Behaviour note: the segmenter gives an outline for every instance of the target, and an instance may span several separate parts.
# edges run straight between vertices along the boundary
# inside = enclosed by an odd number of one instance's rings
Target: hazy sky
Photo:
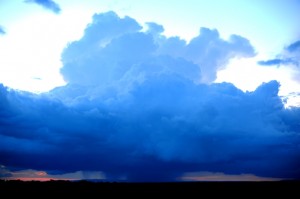
[[[186,0],[182,1],[164,0],[95,0],[91,1],[73,0],[0,0],[0,84],[0,124],[0,177],[6,178],[41,179],[57,178],[64,179],[90,178],[138,181],[230,179],[268,180],[286,178],[299,178],[300,154],[299,141],[300,101],[300,33],[299,18],[300,2],[296,0]]]

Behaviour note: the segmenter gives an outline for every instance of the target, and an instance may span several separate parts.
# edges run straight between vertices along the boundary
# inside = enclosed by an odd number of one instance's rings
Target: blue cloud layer
[[[126,177],[129,181],[150,181],[173,180],[187,172],[205,171],[232,174],[250,173],[260,176],[282,178],[300,178],[299,168],[300,164],[299,132],[300,108],[285,109],[278,93],[280,84],[276,81],[262,84],[253,92],[243,92],[230,83],[211,83],[215,78],[216,72],[232,58],[253,56],[255,52],[248,40],[240,36],[232,35],[228,41],[221,38],[216,30],[202,28],[199,35],[188,43],[177,37],[168,38],[162,35],[163,27],[154,23],[148,23],[148,30],[142,32],[142,27],[133,19],[128,17],[120,18],[113,12],[95,15],[92,23],[87,26],[83,37],[67,46],[62,55],[63,68],[60,70],[68,84],[40,95],[16,91],[0,86],[0,163],[12,168],[44,170],[57,173],[72,172],[80,170],[103,171],[110,180]]]
[[[49,10],[50,10],[55,13],[58,14],[61,12],[61,9],[59,5],[55,2],[51,0],[25,0],[26,3],[35,3]]]

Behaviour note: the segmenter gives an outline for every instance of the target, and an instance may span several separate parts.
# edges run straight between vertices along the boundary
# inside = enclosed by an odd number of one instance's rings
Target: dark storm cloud
[[[200,83],[214,81],[215,73],[232,58],[254,56],[254,51],[248,40],[237,35],[233,36],[227,41],[220,38],[218,31],[202,28],[199,35],[188,43],[177,37],[168,38],[162,35],[163,27],[154,23],[148,23],[148,29],[144,32],[139,24],[130,17],[120,18],[113,12],[95,15],[92,23],[88,25],[82,38],[66,47],[62,55],[63,67],[61,71],[68,84],[40,95],[14,91],[1,85],[0,90],[0,164],[13,168],[43,170],[51,174],[74,172],[80,170],[103,171],[107,178],[113,180],[124,178],[133,181],[152,181],[173,180],[188,172],[204,171],[231,174],[251,173],[258,176],[282,178],[300,178],[299,168],[300,164],[299,132],[300,108],[285,109],[278,93],[280,84],[276,81],[265,83],[252,92],[243,92],[230,83],[206,84]]]
[[[51,0],[25,0],[26,3],[35,3],[49,10],[50,10],[55,13],[58,14],[61,12],[61,9],[59,5],[55,2]]]

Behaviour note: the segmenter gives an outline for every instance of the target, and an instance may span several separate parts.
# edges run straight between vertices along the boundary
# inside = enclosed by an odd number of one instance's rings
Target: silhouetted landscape
[[[261,194],[272,195],[277,195],[279,194],[285,197],[297,192],[300,184],[299,181],[288,181],[266,182],[183,182],[161,183],[136,183],[100,182],[78,181],[74,182],[70,181],[49,181],[45,182],[31,181],[23,182],[25,181],[13,180],[8,181],[2,180],[0,182],[0,193],[13,194],[28,194],[45,193],[53,194],[68,193],[72,194],[77,193],[90,194],[88,193],[111,194],[129,194],[129,195],[153,193],[156,194],[161,193],[178,194],[176,193],[189,194],[207,194],[210,196],[224,194],[247,196],[260,196]]]

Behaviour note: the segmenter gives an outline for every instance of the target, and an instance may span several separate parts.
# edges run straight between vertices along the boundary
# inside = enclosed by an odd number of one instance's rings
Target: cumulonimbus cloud
[[[188,43],[178,37],[166,37],[162,35],[163,27],[154,23],[148,23],[148,30],[144,31],[139,23],[129,17],[121,18],[112,12],[95,15],[92,23],[88,25],[82,38],[68,45],[62,55],[63,66],[61,72],[68,84],[39,95],[16,91],[0,86],[0,163],[8,167],[39,170],[66,173],[82,170],[101,171],[111,180],[123,178],[132,181],[151,181],[174,180],[186,173],[204,171],[231,174],[248,173],[259,176],[279,178],[300,178],[299,168],[300,164],[299,134],[300,108],[285,109],[282,101],[278,94],[280,84],[276,81],[264,83],[252,92],[243,92],[230,83],[211,83],[217,71],[225,65],[231,58],[253,56],[255,52],[247,39],[234,35],[228,41],[220,38],[218,31],[202,28],[199,35]]]

